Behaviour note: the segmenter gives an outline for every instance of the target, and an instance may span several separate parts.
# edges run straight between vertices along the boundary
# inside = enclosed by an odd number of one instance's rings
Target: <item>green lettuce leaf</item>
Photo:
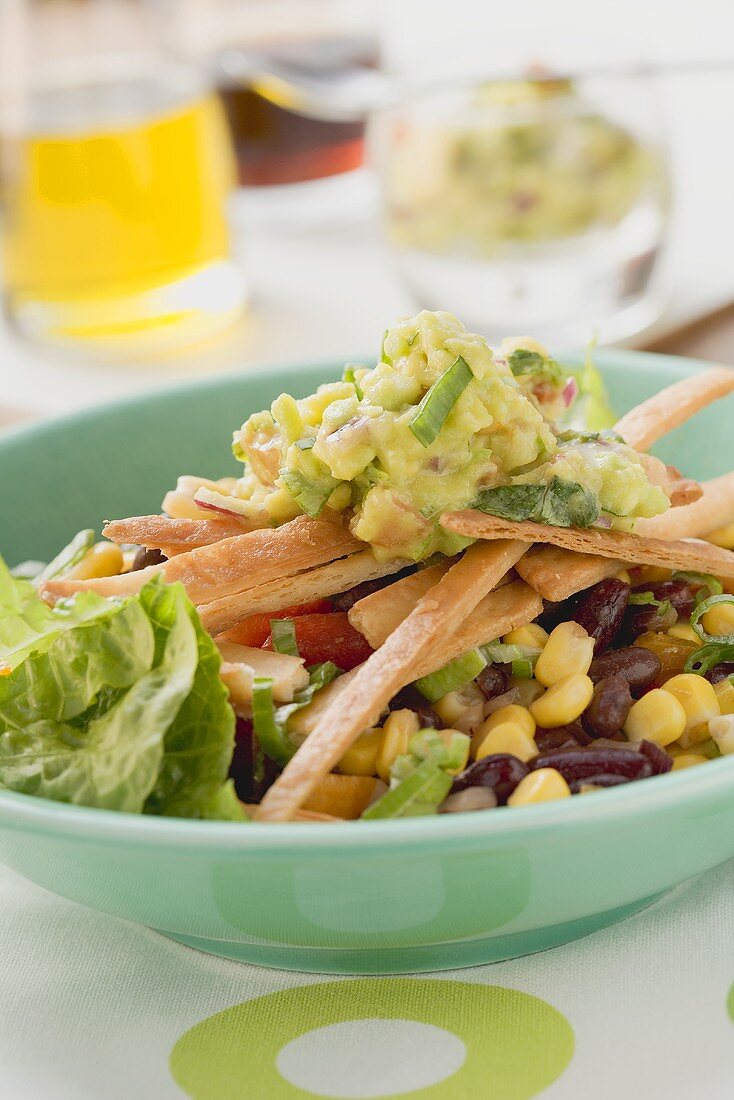
[[[123,600],[104,599],[92,593],[81,593],[49,609],[29,582],[13,576],[0,558],[0,659],[12,671],[0,677],[0,782],[11,789],[71,803],[132,812],[242,820],[246,818],[227,779],[234,745],[234,714],[219,674],[220,656],[181,585],[167,586],[157,577],[136,596]]]
[[[0,557],[0,661],[13,668],[31,652],[47,649],[60,633],[99,618],[108,618],[119,609],[121,603],[105,599],[91,592],[80,593],[72,600],[62,600],[53,608],[48,607],[39,596],[33,584],[26,580],[14,577]]]
[[[166,733],[161,772],[145,806],[145,812],[170,816],[196,817],[204,816],[205,807],[211,806],[226,780],[233,752],[235,719],[226,688],[220,678],[220,655],[211,637],[202,627],[198,616],[181,585],[166,586],[158,577],[144,587],[140,594],[140,601],[153,625],[157,657],[178,620],[186,617],[193,630],[196,642],[197,662],[191,689]]]
[[[96,715],[84,727],[67,721],[92,706],[102,686],[106,689],[129,679],[135,664],[153,656],[153,630],[138,601],[130,601],[104,628],[109,633],[130,614],[136,621],[136,644],[127,653],[123,673],[115,667],[121,652],[116,645],[88,646],[103,624],[78,628],[59,637],[46,653],[33,655],[0,683],[0,722],[5,726],[0,737],[0,781],[10,789],[74,804],[139,813],[158,779],[164,755],[164,736],[190,692],[197,666],[196,630],[186,614],[178,615],[172,624],[158,666],[147,671],[116,697],[108,692],[109,709]],[[8,720],[18,718],[19,684],[29,681],[37,690],[25,699],[25,724],[20,728]],[[105,665],[108,679],[104,686],[98,682]],[[73,646],[79,661],[67,661]]]

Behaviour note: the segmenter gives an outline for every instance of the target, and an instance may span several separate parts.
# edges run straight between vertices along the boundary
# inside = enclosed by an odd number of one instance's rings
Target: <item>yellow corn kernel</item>
[[[499,708],[489,715],[475,730],[472,737],[472,752],[475,754],[489,732],[496,727],[507,722],[517,725],[530,737],[534,736],[536,724],[529,710],[524,706],[516,704],[509,704]]]
[[[593,659],[594,641],[580,625],[571,621],[561,623],[552,631],[536,664],[535,677],[544,686],[549,687],[572,674],[583,674],[587,673]]]
[[[344,774],[353,775],[375,775],[377,771],[377,758],[382,743],[383,729],[369,729],[362,734],[343,756],[339,764],[339,771]]]
[[[625,568],[619,570],[617,574],[615,574],[616,578],[620,580],[625,583],[632,585],[632,580],[629,571]]]
[[[487,732],[476,751],[476,759],[479,760],[486,756],[498,753],[508,753],[521,760],[526,761],[537,755],[538,750],[534,740],[519,723],[507,721],[495,726]]]
[[[573,673],[551,685],[543,695],[531,704],[530,711],[538,725],[548,728],[560,727],[573,721],[581,715],[592,699],[594,686],[590,678],[582,673]]]
[[[481,724],[480,731],[482,736],[497,726],[509,721],[516,723],[530,736],[535,735],[536,723],[531,713],[526,707],[515,704],[510,704],[499,708],[495,711]]]
[[[734,633],[734,604],[728,603],[721,603],[714,606],[704,614],[701,621],[705,631],[711,635],[728,635]]]
[[[511,806],[523,806],[571,797],[571,791],[565,779],[555,768],[542,768],[531,772],[523,778],[508,799],[507,804]]]
[[[718,699],[720,710],[722,715],[734,714],[734,684],[728,677],[714,685],[714,691]]]
[[[734,523],[730,523],[714,530],[705,536],[706,540],[726,549],[734,549]]]
[[[549,634],[538,623],[531,623],[514,629],[504,636],[501,641],[505,644],[523,646],[535,649],[542,649],[548,640]]]
[[[663,567],[649,566],[640,566],[636,568],[635,584],[640,585],[644,583],[656,583],[670,579],[672,575],[672,571]]]
[[[472,683],[457,690],[448,693],[433,704],[433,708],[445,725],[465,733],[470,733],[482,722],[485,699],[478,687]]]
[[[666,746],[677,740],[682,735],[686,725],[686,711],[676,696],[661,689],[652,689],[632,705],[623,730],[630,741],[650,740],[661,746]]]
[[[685,711],[686,721],[684,730],[678,739],[682,747],[686,749],[708,737],[708,722],[721,715],[718,699],[712,685],[704,677],[690,673],[681,673],[666,681],[661,689],[675,697],[680,703]]]
[[[672,770],[679,770],[694,766],[708,762],[708,758],[704,755],[693,753],[681,753],[676,755],[673,761]]]
[[[722,755],[729,755],[734,753],[734,715],[731,714],[712,719],[709,724],[709,732],[719,750]]]
[[[389,782],[391,767],[397,756],[407,753],[409,740],[420,729],[418,717],[413,711],[406,709],[393,711],[389,716],[383,727],[381,740],[376,760],[376,769],[379,776],[384,782]]]
[[[701,643],[701,640],[689,623],[679,623],[669,629],[666,633],[672,637],[695,643],[699,647]]]
[[[66,574],[67,579],[84,580],[111,576],[119,574],[123,567],[123,553],[119,546],[110,542],[100,542],[93,545],[77,565]]]

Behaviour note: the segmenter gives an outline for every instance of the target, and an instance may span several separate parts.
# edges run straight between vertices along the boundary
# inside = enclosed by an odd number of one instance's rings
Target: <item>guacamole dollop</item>
[[[569,378],[542,346],[528,337],[506,342],[496,357],[483,338],[468,332],[452,313],[422,311],[385,332],[380,360],[374,367],[346,367],[341,381],[327,383],[300,401],[282,393],[267,410],[252,415],[234,435],[233,451],[247,468],[233,489],[246,513],[278,525],[303,512],[316,517],[326,508],[349,514],[352,533],[371,545],[377,557],[420,561],[435,553],[455,554],[469,541],[442,529],[440,515],[492,497],[486,492],[502,485],[502,508],[514,508],[513,500],[528,496],[527,485],[547,485],[550,505],[543,514],[547,522],[627,527],[639,516],[653,516],[669,507],[664,491],[650,483],[637,454],[616,437],[560,432],[547,413],[559,408],[558,395],[568,391]],[[584,508],[553,505],[552,497],[559,494]]]

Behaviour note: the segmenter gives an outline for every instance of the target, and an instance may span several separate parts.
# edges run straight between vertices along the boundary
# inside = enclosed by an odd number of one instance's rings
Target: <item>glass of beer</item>
[[[134,358],[174,350],[206,339],[238,318],[246,301],[243,277],[232,255],[226,203],[235,178],[230,140],[222,110],[203,73],[177,47],[176,20],[186,17],[185,5],[167,6],[147,0],[7,0],[0,10],[0,184],[4,217],[2,225],[3,302],[8,319],[22,335],[44,342]]]

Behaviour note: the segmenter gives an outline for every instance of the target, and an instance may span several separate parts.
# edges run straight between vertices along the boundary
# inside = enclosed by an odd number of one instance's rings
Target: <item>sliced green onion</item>
[[[704,675],[711,669],[722,663],[734,662],[734,645],[711,643],[704,645],[690,655],[686,661],[684,668],[685,672]]]
[[[310,703],[317,692],[341,675],[341,671],[333,662],[328,661],[309,667],[309,684],[295,694],[293,702],[280,706],[276,712],[276,721],[285,729],[287,722],[291,715],[304,708]]]
[[[534,667],[532,660],[527,658],[512,660],[512,676],[518,679],[530,679],[533,677]]]
[[[79,532],[52,560],[35,578],[38,583],[63,576],[83,559],[94,543],[95,535],[93,529],[86,529]]]
[[[295,747],[289,740],[284,725],[278,719],[274,705],[272,691],[272,679],[268,677],[255,677],[253,681],[253,694],[252,703],[254,732],[264,753],[278,765],[284,766],[295,752]]]
[[[633,606],[651,606],[655,607],[661,616],[667,615],[672,608],[670,600],[666,599],[661,600],[657,599],[651,591],[632,593],[629,598],[628,603]]]
[[[298,470],[281,470],[280,476],[284,484],[294,500],[305,513],[313,518],[318,517],[323,510],[337,483],[326,485],[315,484],[309,480]]]
[[[296,657],[299,657],[296,635],[295,625],[292,619],[272,619],[270,623],[273,646],[276,652]]]
[[[380,357],[380,361],[387,364],[387,365],[392,366],[394,361],[389,357],[385,351],[385,343],[386,339],[389,334],[389,329],[384,330],[383,338],[381,344]]]
[[[461,355],[448,370],[435,382],[424,396],[409,423],[410,430],[423,446],[427,447],[437,438],[448,416],[456,402],[473,378],[472,371]]]
[[[734,605],[734,595],[727,593],[720,593],[709,597],[701,602],[694,610],[691,616],[690,624],[704,643],[723,645],[734,645],[734,632],[727,635],[711,635],[707,633],[701,622],[702,618],[712,607],[722,604],[729,604]]]
[[[435,813],[450,791],[452,778],[429,758],[416,767],[406,778],[371,805],[362,815],[362,820],[374,820],[425,815]]]
[[[342,378],[343,381],[350,383],[354,386],[356,394],[358,400],[362,401],[364,394],[355,374],[355,368],[351,366],[346,366],[343,371]]]
[[[298,449],[303,451],[312,449],[315,443],[315,437],[308,437],[296,440],[295,445]]]
[[[474,649],[450,662],[441,669],[416,681],[416,685],[420,691],[429,702],[434,702],[449,692],[458,689],[475,679],[488,663],[479,649]]]

